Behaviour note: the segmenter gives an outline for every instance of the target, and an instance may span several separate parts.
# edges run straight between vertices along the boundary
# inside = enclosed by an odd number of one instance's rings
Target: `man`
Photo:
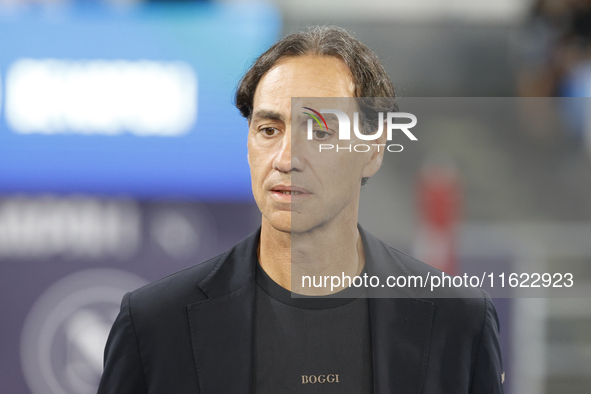
[[[489,298],[482,293],[449,293],[447,298],[435,298],[425,289],[403,288],[387,294],[374,293],[371,289],[337,288],[336,297],[325,287],[318,297],[292,298],[290,291],[312,295],[314,290],[301,284],[300,278],[338,273],[349,277],[370,274],[385,280],[387,276],[440,274],[435,270],[383,244],[356,225],[361,184],[379,169],[385,151],[374,146],[365,153],[341,152],[322,155],[309,146],[337,138],[332,127],[315,129],[312,141],[300,130],[301,114],[292,109],[291,97],[395,97],[390,80],[372,51],[339,27],[319,27],[285,37],[257,59],[240,83],[236,96],[236,105],[248,121],[248,159],[251,170],[253,194],[262,215],[261,229],[225,253],[126,295],[105,349],[105,368],[98,393],[467,393],[501,393],[503,381],[496,313]],[[385,143],[385,134],[377,142]]]

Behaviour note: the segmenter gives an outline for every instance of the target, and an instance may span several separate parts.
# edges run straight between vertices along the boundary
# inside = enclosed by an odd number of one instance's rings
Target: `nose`
[[[301,149],[298,149],[299,144],[295,143],[290,128],[288,128],[285,133],[282,139],[280,147],[273,164],[276,170],[285,173],[291,173],[292,171],[301,172],[304,166],[305,160],[303,160]]]

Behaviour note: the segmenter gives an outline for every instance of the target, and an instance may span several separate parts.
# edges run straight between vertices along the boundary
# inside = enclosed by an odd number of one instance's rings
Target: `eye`
[[[272,127],[264,127],[259,130],[264,136],[268,137],[272,137],[278,134],[279,132],[280,131],[276,128]]]
[[[329,132],[321,130],[313,130],[315,139],[320,140],[324,140],[328,139],[331,135]]]

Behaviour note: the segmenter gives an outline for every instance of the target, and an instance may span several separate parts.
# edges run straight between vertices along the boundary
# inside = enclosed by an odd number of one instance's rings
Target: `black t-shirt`
[[[260,394],[305,393],[334,393],[345,394],[349,393],[362,394],[372,392],[372,367],[370,333],[368,309],[368,300],[359,294],[359,289],[351,288],[342,291],[351,293],[339,294],[339,298],[331,297],[319,297],[291,298],[291,292],[283,288],[272,280],[257,263],[256,281],[255,358],[255,393]],[[341,298],[344,294],[349,298]]]

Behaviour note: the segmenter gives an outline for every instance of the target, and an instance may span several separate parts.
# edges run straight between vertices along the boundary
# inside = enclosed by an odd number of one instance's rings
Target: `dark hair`
[[[262,76],[271,69],[280,58],[308,55],[335,56],[343,60],[350,70],[355,88],[355,96],[369,99],[364,99],[360,106],[362,128],[367,132],[372,128],[369,124],[377,124],[377,112],[393,112],[398,110],[395,100],[395,92],[392,82],[374,52],[344,29],[336,26],[312,26],[303,31],[288,35],[275,44],[260,56],[256,60],[240,81],[236,91],[235,104],[242,115],[249,120],[252,114],[255,91]],[[376,113],[375,118],[370,113]],[[367,181],[364,177],[362,184]]]

